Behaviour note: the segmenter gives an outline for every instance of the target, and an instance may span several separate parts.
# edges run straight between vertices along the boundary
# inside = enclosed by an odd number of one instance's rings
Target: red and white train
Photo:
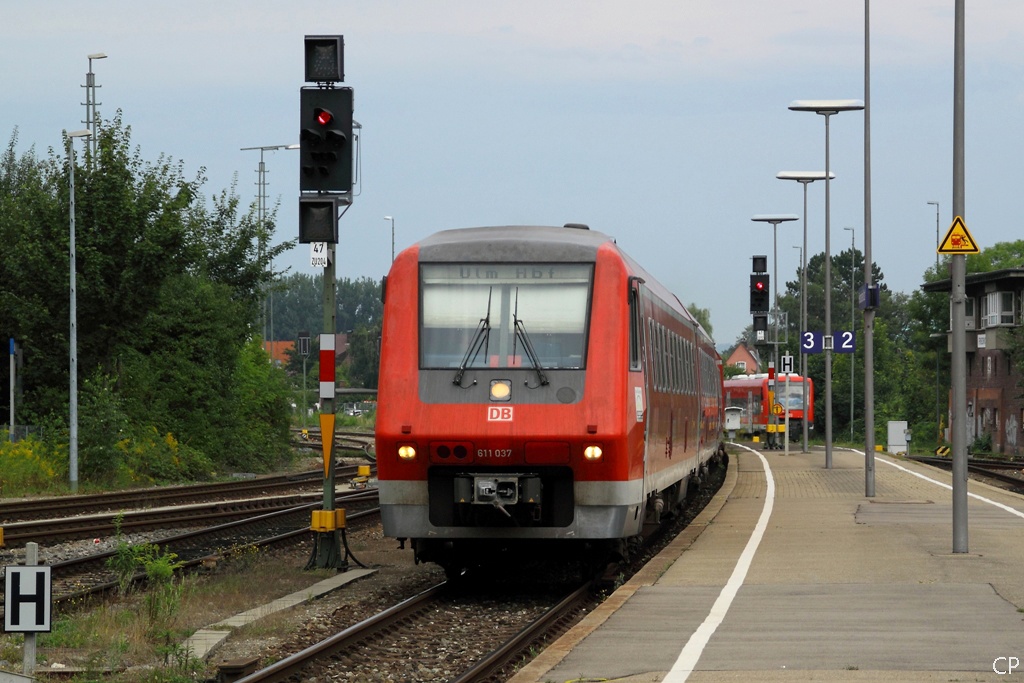
[[[774,389],[770,386],[768,373],[740,375],[725,380],[724,387],[727,408],[739,410],[740,432],[749,437],[757,436],[761,442],[770,448],[783,448],[784,442],[775,435],[785,432],[786,416],[788,411],[790,441],[796,441],[802,433],[803,420],[808,420],[809,429],[813,429],[814,419],[814,384],[811,378],[806,379],[807,404],[804,403],[805,381],[802,376],[795,374],[778,374],[774,381]]]
[[[574,223],[563,227],[523,226],[457,229],[440,232],[407,249],[396,258],[386,282],[376,425],[376,456],[381,513],[385,535],[411,542],[417,561],[437,562],[451,574],[504,559],[569,552],[575,559],[587,553],[623,553],[643,527],[680,506],[713,459],[722,458],[723,392],[721,361],[708,334],[680,302],[605,235]]]

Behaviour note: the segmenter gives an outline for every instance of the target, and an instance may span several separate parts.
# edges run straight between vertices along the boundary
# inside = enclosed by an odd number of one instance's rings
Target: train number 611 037
[[[510,458],[512,455],[512,449],[478,449],[476,454],[478,458]]]

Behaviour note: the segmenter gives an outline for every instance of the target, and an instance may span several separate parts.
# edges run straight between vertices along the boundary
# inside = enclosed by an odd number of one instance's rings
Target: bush
[[[67,463],[66,450],[62,452],[49,443],[34,437],[29,437],[15,443],[10,443],[7,431],[2,431],[0,435],[4,438],[0,446],[0,495],[13,496],[29,493],[52,493],[63,490],[67,481]]]

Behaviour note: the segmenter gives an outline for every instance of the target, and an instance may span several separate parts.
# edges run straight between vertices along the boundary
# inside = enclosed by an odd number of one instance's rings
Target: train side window
[[[629,302],[630,322],[629,351],[629,368],[632,372],[641,370],[641,354],[642,346],[641,341],[643,333],[638,294],[637,290],[633,289],[630,292]]]

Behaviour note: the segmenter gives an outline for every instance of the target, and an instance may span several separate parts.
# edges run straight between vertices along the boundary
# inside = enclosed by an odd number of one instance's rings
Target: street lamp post
[[[395,227],[394,218],[391,216],[384,216],[384,220],[390,221],[391,225],[391,257],[393,263],[395,256]]]
[[[805,332],[808,324],[807,297],[807,236],[808,232],[807,217],[808,210],[807,203],[807,195],[808,185],[814,181],[824,179],[826,174],[822,171],[781,171],[775,176],[779,179],[795,180],[803,186],[803,246],[801,254],[801,316],[800,327],[801,333]],[[807,365],[807,355],[801,351],[801,359],[802,393],[805,418],[802,422],[802,440],[804,453],[809,452],[809,426],[806,418],[809,395],[807,381],[808,372]],[[830,173],[828,178],[834,178],[836,174]]]
[[[938,275],[939,261],[939,254],[938,250],[940,245],[940,228],[939,219],[940,221],[939,212],[940,210],[938,201],[928,201],[927,204],[935,206],[936,226],[936,270]]]
[[[855,329],[855,278],[856,274],[855,265],[855,229],[852,227],[844,227],[844,230],[849,230],[851,233],[851,306],[850,329],[852,335]],[[854,426],[853,428],[854,414],[855,354],[850,353],[851,373],[850,404],[850,438],[852,443],[854,439]]]
[[[769,223],[773,225],[773,298],[772,309],[774,316],[773,363],[777,373],[779,368],[779,312],[778,308],[777,249],[777,227],[779,223],[798,220],[797,215],[787,214],[759,214],[752,217],[751,221]],[[778,417],[772,410],[776,431],[776,438],[778,433]],[[782,439],[788,439],[787,433]],[[788,396],[787,398],[787,408],[788,412]]]
[[[939,367],[939,353],[936,349],[935,374],[936,391],[935,406],[937,436],[937,443],[941,444],[942,440],[942,434],[940,414],[940,389],[939,378],[940,372]],[[935,206],[936,223],[936,275],[938,278],[939,264],[940,228],[939,219],[940,206],[938,201],[928,201],[927,204]],[[946,335],[932,335],[944,337]]]
[[[831,116],[844,111],[864,110],[864,103],[860,100],[795,100],[789,105],[789,109],[795,111],[808,111],[824,116],[825,122],[825,281],[825,328],[824,332],[825,376],[825,402],[826,406],[825,427],[825,447],[826,451],[825,464],[826,469],[832,469],[833,450],[832,437],[832,361],[831,292],[830,216],[830,177],[829,120]]]
[[[264,161],[264,152],[268,151],[300,149],[300,145],[296,144],[284,145],[258,146],[253,147],[241,148],[241,151],[259,150],[260,158],[257,171],[258,175],[258,206],[259,241],[258,248],[258,258],[262,260],[266,244],[266,169]],[[269,301],[265,298],[261,307],[262,331],[264,342],[270,341],[270,348],[271,362],[273,362],[273,289],[268,287],[269,291]],[[269,338],[267,327],[269,317]],[[271,263],[271,278],[272,276],[272,261]]]
[[[91,152],[89,164],[92,160],[96,155],[97,133],[98,123],[96,119],[96,88],[101,86],[95,85],[95,79],[92,67],[93,60],[105,59],[108,56],[104,53],[100,52],[87,55],[89,67],[86,76],[86,112],[87,120],[82,122],[86,124],[87,129],[93,133],[89,141]]]
[[[75,160],[73,140],[78,137],[89,138],[92,134],[90,130],[86,129],[67,133],[67,150],[69,170],[69,211],[70,217],[69,238],[70,304],[69,365],[70,388],[69,393],[69,476],[71,493],[78,492],[78,394],[77,371],[77,307],[76,284],[76,250],[75,191],[74,178]]]

